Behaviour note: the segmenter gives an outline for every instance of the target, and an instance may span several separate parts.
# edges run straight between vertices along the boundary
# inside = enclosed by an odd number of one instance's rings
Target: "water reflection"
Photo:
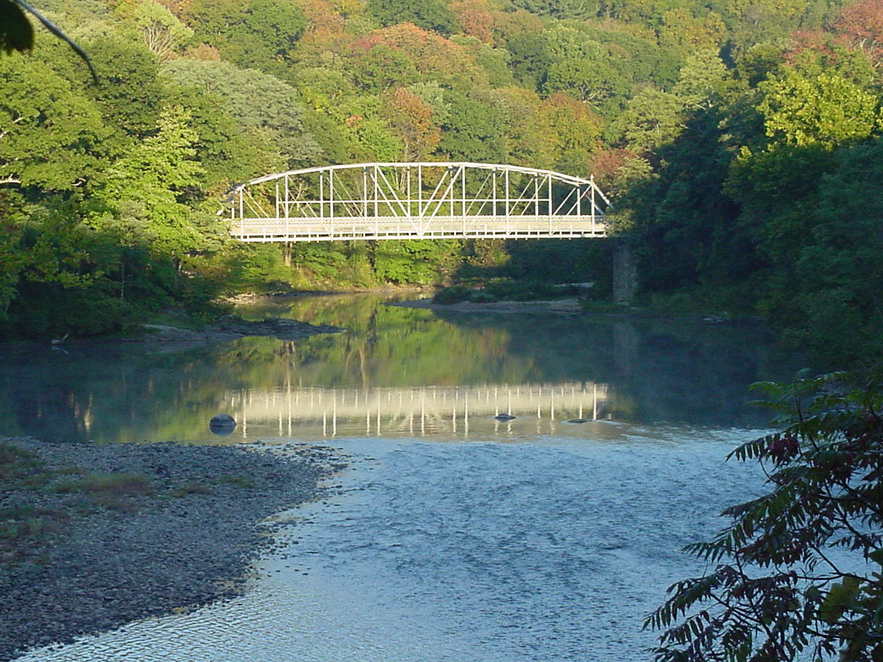
[[[418,409],[388,411],[384,408],[419,397],[449,407],[451,399],[464,405],[423,412],[423,428],[461,435],[466,431],[466,400],[470,400],[470,432],[495,423],[488,399],[480,406],[479,390],[513,393],[511,430],[527,432],[527,421],[553,423],[551,403],[530,401],[524,393],[581,392],[583,400],[558,404],[554,422],[577,418],[635,422],[674,421],[705,425],[762,426],[765,415],[748,406],[747,386],[755,380],[788,378],[796,367],[777,359],[769,339],[755,328],[678,322],[602,320],[581,317],[526,315],[466,315],[383,305],[381,297],[351,296],[347,297],[313,297],[260,303],[245,311],[255,317],[272,314],[345,327],[348,333],[318,336],[294,343],[267,338],[250,338],[185,352],[159,353],[120,343],[68,345],[67,354],[29,345],[0,347],[0,414],[4,421],[3,434],[66,440],[213,440],[207,422],[216,414],[225,412],[240,417],[243,401],[263,409],[245,412],[245,423],[226,439],[228,443],[240,442],[242,434],[317,437],[332,434],[337,420],[337,434],[378,434],[376,402],[380,402],[380,431],[410,433],[412,413],[418,430],[421,421]],[[333,406],[322,415],[303,408],[309,394]],[[509,411],[510,403],[495,396],[492,405],[497,412]],[[296,394],[289,418],[288,393]],[[343,412],[357,400],[363,409]]]
[[[248,389],[228,392],[226,396],[230,411],[236,413],[241,439],[272,436],[295,438],[309,438],[346,436],[423,437],[430,436],[453,439],[494,436],[530,431],[536,434],[557,434],[562,423],[575,425],[612,419],[608,385],[584,382],[549,384],[492,384],[446,387],[429,386],[364,389],[293,387],[289,382],[284,389],[265,391]]]

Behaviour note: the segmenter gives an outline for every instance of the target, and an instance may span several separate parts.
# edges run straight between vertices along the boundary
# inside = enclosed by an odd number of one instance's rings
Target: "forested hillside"
[[[845,355],[879,344],[883,282],[883,165],[880,58],[883,53],[883,2],[820,0],[42,0],[40,8],[87,51],[100,77],[100,85],[66,45],[39,29],[33,53],[0,55],[0,332],[8,336],[116,331],[149,312],[173,304],[198,308],[219,295],[278,281],[314,288],[436,282],[483,269],[520,277],[582,280],[607,272],[608,251],[603,242],[426,241],[295,245],[288,256],[281,246],[236,246],[216,213],[221,196],[236,182],[287,168],[362,161],[463,160],[508,163],[594,176],[615,196],[621,231],[640,256],[641,286],[647,296],[678,293],[714,307],[761,311],[802,341],[830,347],[834,338]]]

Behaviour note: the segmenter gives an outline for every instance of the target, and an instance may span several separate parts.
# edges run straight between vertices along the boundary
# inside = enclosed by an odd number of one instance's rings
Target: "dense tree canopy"
[[[140,314],[176,301],[203,302],[226,290],[281,281],[304,288],[440,281],[480,268],[505,276],[520,265],[546,263],[553,248],[451,241],[414,244],[241,247],[230,245],[216,203],[231,184],[285,168],[359,161],[466,159],[529,165],[597,178],[617,199],[617,226],[637,245],[645,297],[691,294],[716,307],[763,313],[800,344],[855,357],[874,344],[880,322],[879,211],[870,192],[880,185],[882,11],[876,0],[840,3],[823,0],[752,1],[644,0],[396,0],[43,0],[40,7],[88,51],[102,82],[94,86],[84,65],[61,43],[38,31],[33,53],[0,56],[0,223],[0,329],[4,333],[77,329],[79,316],[45,315],[39,311],[74,291],[98,310],[89,331],[119,328]],[[579,244],[588,270],[607,270],[609,249]],[[860,337],[865,344],[835,340]]]
[[[289,52],[294,46],[306,27],[306,19],[298,6],[291,2],[278,2],[274,0],[195,0],[188,5],[186,18],[192,22],[196,37],[216,47],[224,57],[241,66],[259,68],[271,71],[280,71],[280,66],[288,60]]]
[[[101,144],[109,133],[93,103],[76,90],[76,85],[31,58],[18,54],[0,59],[0,82],[3,92],[0,102],[0,179],[5,185],[20,185],[26,187],[39,187],[47,191],[70,191],[99,166]],[[56,157],[64,153],[64,160]]]
[[[425,29],[448,35],[455,30],[455,21],[453,13],[443,0],[368,0],[368,9],[381,25],[387,26],[403,23],[413,23]]]

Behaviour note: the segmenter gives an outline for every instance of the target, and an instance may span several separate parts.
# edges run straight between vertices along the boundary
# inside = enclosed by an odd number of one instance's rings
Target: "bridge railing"
[[[234,220],[230,233],[236,238],[246,242],[295,241],[307,242],[320,241],[374,239],[481,238],[558,238],[603,237],[607,235],[607,226],[603,216],[521,216],[517,217],[491,216],[470,217],[448,216],[434,217],[430,224],[417,217],[340,217],[318,221],[301,219],[251,219]]]

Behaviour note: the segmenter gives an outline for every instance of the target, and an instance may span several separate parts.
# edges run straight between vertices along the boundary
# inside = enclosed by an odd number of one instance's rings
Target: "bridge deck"
[[[435,239],[448,238],[503,238],[507,239],[568,238],[590,238],[605,237],[608,231],[602,215],[516,216],[436,216],[430,220],[423,217],[391,216],[379,217],[338,217],[330,219],[274,218],[248,218],[234,220],[230,234],[243,242],[270,242],[287,241],[310,242],[345,240]]]

